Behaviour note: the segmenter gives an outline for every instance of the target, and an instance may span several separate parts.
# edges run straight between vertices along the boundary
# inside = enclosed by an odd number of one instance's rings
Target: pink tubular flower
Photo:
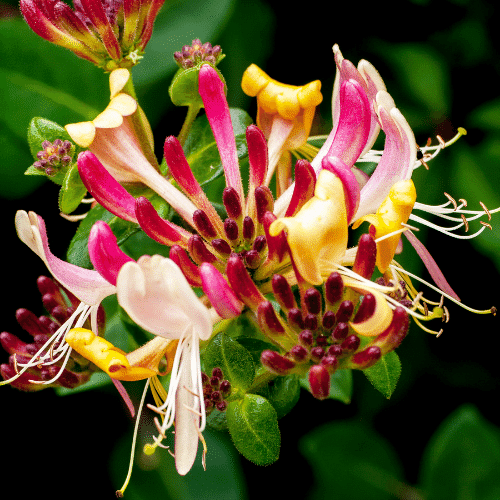
[[[145,47],[151,36],[154,20],[165,0],[148,0],[141,2],[134,0],[75,0],[73,10],[64,2],[57,0],[21,0],[20,9],[26,21],[36,34],[53,43],[69,49],[79,56],[109,71],[119,67],[132,67],[141,59]]]

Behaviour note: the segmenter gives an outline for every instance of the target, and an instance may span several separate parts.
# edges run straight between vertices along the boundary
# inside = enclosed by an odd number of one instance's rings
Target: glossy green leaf
[[[475,407],[464,405],[458,409],[443,422],[432,438],[425,452],[422,464],[421,477],[426,500],[492,500],[500,498],[500,483],[499,479],[500,461],[500,431],[482,417]]]
[[[71,166],[66,173],[59,194],[59,207],[61,211],[66,214],[69,214],[77,209],[87,192],[87,190],[83,184],[79,175],[77,163],[75,161]]]
[[[303,437],[299,443],[299,449],[309,463],[314,474],[315,483],[308,499],[317,500],[328,498],[351,499],[390,500],[397,498],[419,498],[410,496],[411,488],[401,483],[402,469],[399,460],[390,443],[380,437],[365,425],[355,422],[332,422],[315,429]]]
[[[71,141],[71,138],[64,128],[56,122],[40,117],[34,117],[29,124],[28,129],[28,144],[32,155],[35,160],[37,159],[36,153],[42,150],[42,143],[46,140],[52,142],[57,139],[61,139],[62,141],[67,140]]]
[[[279,456],[281,438],[278,423],[277,413],[269,401],[263,397],[253,394],[246,394],[244,399],[231,402],[226,410],[228,426],[231,437],[238,451],[249,460],[259,465],[267,465],[276,461]]]
[[[280,419],[292,410],[300,398],[300,388],[299,377],[296,375],[289,375],[285,376],[278,376],[267,385],[259,394],[265,397],[273,406],[277,413],[278,420]]]
[[[204,365],[206,373],[211,373],[213,368],[217,367],[221,368],[224,378],[230,381],[232,388],[232,394],[239,390],[244,391],[250,387],[253,381],[255,374],[255,365],[249,352],[239,343],[224,332],[221,332],[211,339],[203,354]]]
[[[385,397],[389,399],[393,393],[395,389],[401,373],[401,363],[398,356],[394,350],[385,355],[373,366],[362,371],[375,388],[381,392]]]

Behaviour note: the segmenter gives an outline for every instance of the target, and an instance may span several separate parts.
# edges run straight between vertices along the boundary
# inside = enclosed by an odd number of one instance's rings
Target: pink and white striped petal
[[[16,231],[21,240],[42,259],[53,276],[59,282],[86,305],[98,305],[106,296],[116,293],[116,288],[96,271],[82,268],[64,261],[53,255],[49,248],[45,224],[42,218],[33,212],[17,211],[15,219]]]

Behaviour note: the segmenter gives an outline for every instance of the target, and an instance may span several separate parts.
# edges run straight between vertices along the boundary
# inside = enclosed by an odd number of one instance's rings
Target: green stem
[[[195,104],[190,104],[188,108],[187,114],[184,122],[178,137],[179,142],[183,146],[186,140],[192,125],[198,114],[198,113],[202,106]]]

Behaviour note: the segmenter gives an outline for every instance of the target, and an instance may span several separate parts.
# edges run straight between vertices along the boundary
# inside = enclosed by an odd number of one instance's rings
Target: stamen
[[[460,198],[458,201],[464,206],[462,207],[467,207],[467,202],[464,198]]]
[[[149,386],[150,379],[147,379],[143,392],[139,407],[136,418],[132,443],[132,447],[130,457],[128,472],[124,483],[120,489],[116,491],[116,495],[118,498],[122,498],[125,490],[127,487],[131,477],[135,452],[135,447],[138,433],[139,423],[143,408],[146,394]]]
[[[446,147],[446,143],[445,142],[440,135],[436,135],[436,137],[442,148],[445,148]]]
[[[488,229],[492,230],[492,228],[491,224],[487,223],[483,221],[480,221],[480,225],[481,224],[485,227],[490,228]]]
[[[148,409],[149,409],[163,416],[165,415],[165,411],[163,411],[159,409],[153,405],[151,404],[147,404]]]
[[[63,218],[71,222],[77,222],[82,220],[87,217],[87,213],[76,215],[69,215],[62,212],[61,211],[59,215]]]
[[[465,231],[468,232],[469,228],[468,222],[464,214],[462,214],[464,213],[460,214],[464,225],[465,227]]]
[[[479,201],[479,203],[488,217],[488,220],[491,221],[491,214],[485,205],[482,201]]]
[[[454,198],[450,195],[448,193],[444,192],[444,194],[449,200],[453,205],[454,206],[454,210],[457,210],[458,207],[456,202]]]
[[[442,321],[446,323],[448,323],[450,318],[450,315],[448,310],[446,306],[443,306],[443,316]]]
[[[206,456],[208,449],[204,438],[195,420],[195,425],[198,435],[199,438],[202,443],[203,447],[202,460],[202,464],[205,472],[206,470]]]

